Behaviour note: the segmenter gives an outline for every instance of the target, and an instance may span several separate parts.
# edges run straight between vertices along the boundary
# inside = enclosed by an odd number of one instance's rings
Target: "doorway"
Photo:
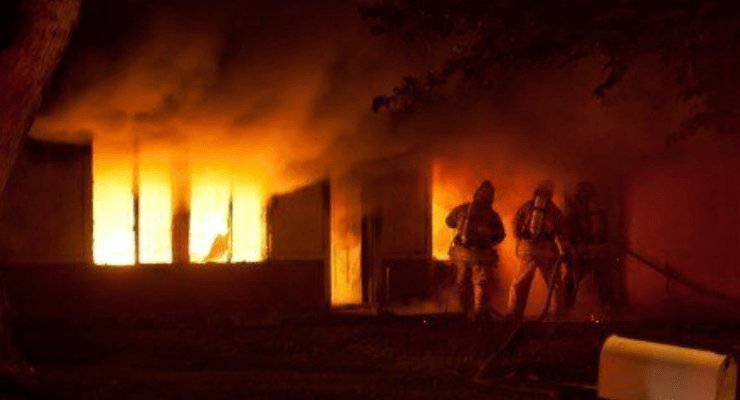
[[[380,243],[382,228],[382,217],[379,215],[371,215],[362,217],[361,238],[361,256],[362,294],[363,304],[370,305],[376,305],[381,307],[387,303],[388,296],[386,275],[380,255]]]

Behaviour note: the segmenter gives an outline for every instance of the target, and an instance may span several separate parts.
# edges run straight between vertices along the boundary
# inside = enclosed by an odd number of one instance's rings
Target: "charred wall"
[[[625,207],[629,217],[625,230],[631,247],[670,267],[698,283],[734,297],[740,292],[740,269],[734,256],[740,242],[740,214],[737,207],[740,202],[740,159],[737,155],[740,148],[737,140],[723,138],[691,143],[690,147],[651,162],[631,176],[626,193]],[[666,314],[674,314],[737,319],[740,315],[736,309],[722,308],[721,302],[706,296],[698,295],[675,283],[667,285],[666,279],[632,259],[626,259],[626,278],[630,296],[634,303],[653,306],[665,306]]]
[[[5,192],[0,200],[0,261],[12,263],[67,263],[71,262],[84,263],[92,262],[92,163],[90,146],[46,143],[29,139],[25,143],[12,172]]]
[[[378,190],[382,197],[382,218],[380,251],[381,265],[386,274],[387,282],[387,290],[390,300],[406,300],[426,297],[429,283],[429,262],[431,258],[431,187],[428,168],[419,168],[388,177],[373,190]]]
[[[328,243],[328,227],[329,211],[328,202],[329,191],[328,182],[321,182],[316,184],[304,187],[288,193],[273,196],[268,203],[267,212],[268,246],[268,258],[275,260],[325,260]]]
[[[364,281],[370,283],[364,285],[365,298],[374,301],[400,301],[425,298],[428,293],[432,245],[431,240],[431,169],[429,163],[412,152],[395,157],[360,164],[355,173],[361,183],[360,196],[362,212],[361,230],[362,242],[361,261]]]
[[[328,308],[331,294],[330,254],[331,250],[330,215],[331,211],[330,188],[329,181],[323,181],[296,190],[292,192],[273,196],[268,202],[266,210],[267,244],[267,257],[273,262],[290,262],[298,264],[317,265],[323,267],[318,272],[322,278],[323,305]]]

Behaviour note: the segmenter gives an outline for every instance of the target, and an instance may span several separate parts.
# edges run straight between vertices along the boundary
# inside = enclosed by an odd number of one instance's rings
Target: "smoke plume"
[[[31,135],[53,141],[111,143],[125,154],[137,139],[143,147],[163,149],[184,148],[197,162],[232,164],[270,178],[278,187],[322,177],[329,164],[325,163],[307,174],[288,167],[323,157],[332,143],[354,136],[367,124],[381,126],[387,117],[370,113],[369,99],[386,90],[399,75],[389,46],[372,38],[360,21],[354,4],[344,1],[239,3],[220,0],[208,2],[140,1],[87,2],[80,25]]]
[[[242,3],[225,1],[91,1],[86,4],[79,28],[31,135],[49,140],[130,143],[136,138],[149,147],[170,149],[177,145],[204,162],[236,164],[287,188],[323,177],[329,168],[340,169],[356,162],[415,149],[456,164],[469,171],[495,166],[494,176],[525,170],[531,176],[610,168],[661,140],[669,126],[640,100],[621,101],[622,107],[602,107],[588,96],[592,87],[601,78],[594,64],[558,71],[530,71],[499,76],[492,87],[478,89],[456,88],[446,104],[422,107],[413,115],[400,117],[370,112],[370,100],[377,94],[387,93],[403,74],[422,72],[440,53],[373,37],[359,18],[354,1],[326,0],[319,2],[262,2]]]

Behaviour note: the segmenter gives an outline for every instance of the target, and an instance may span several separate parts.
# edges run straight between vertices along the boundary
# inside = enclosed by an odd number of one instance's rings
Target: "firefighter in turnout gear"
[[[469,320],[477,320],[488,315],[492,310],[490,304],[495,286],[496,272],[498,260],[498,254],[495,247],[505,239],[505,230],[500,217],[492,206],[495,190],[490,181],[485,180],[476,191],[472,202],[463,204],[453,209],[446,219],[446,224],[457,231],[448,254],[456,267],[456,291],[464,312]]]
[[[588,181],[582,181],[577,184],[575,192],[567,203],[565,218],[570,242],[572,246],[572,256],[575,272],[575,287],[569,292],[568,301],[569,305],[574,305],[578,284],[591,273],[602,304],[613,307],[618,302],[619,292],[617,285],[621,281],[618,277],[608,243],[608,222],[605,210],[597,203],[595,185]]]
[[[561,211],[552,200],[554,184],[548,180],[541,183],[535,191],[533,199],[528,201],[517,211],[514,221],[514,225],[516,240],[516,254],[520,261],[519,274],[512,283],[509,295],[509,308],[510,316],[517,320],[523,319],[529,295],[535,274],[539,270],[548,285],[555,285],[554,292],[555,311],[557,315],[563,312],[565,304],[565,290],[561,276],[553,276],[553,282],[549,282],[553,269],[566,253],[564,248],[565,228]]]

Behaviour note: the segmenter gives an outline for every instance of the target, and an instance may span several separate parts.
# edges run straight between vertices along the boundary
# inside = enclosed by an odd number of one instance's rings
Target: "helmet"
[[[552,180],[548,179],[547,180],[541,181],[538,185],[534,192],[535,196],[541,196],[549,198],[553,197],[554,191],[554,184]]]
[[[583,201],[588,201],[594,198],[596,191],[594,183],[590,181],[581,181],[576,185],[576,189],[575,194],[576,198]]]
[[[495,193],[495,188],[489,180],[484,180],[481,184],[476,191],[474,195],[474,200],[478,202],[491,204],[493,202]]]

